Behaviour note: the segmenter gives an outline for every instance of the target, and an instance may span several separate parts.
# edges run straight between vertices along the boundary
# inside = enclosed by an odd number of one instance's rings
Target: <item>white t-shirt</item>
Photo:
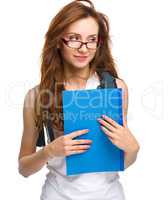
[[[116,172],[105,172],[87,173],[76,175],[66,176],[66,161],[65,157],[56,157],[48,161],[47,167],[49,170],[48,174],[46,175],[46,179],[44,184],[42,188],[42,191],[40,199],[43,200],[125,200],[123,188],[119,180],[119,174]],[[95,72],[87,81],[85,89],[94,89],[101,84]]]

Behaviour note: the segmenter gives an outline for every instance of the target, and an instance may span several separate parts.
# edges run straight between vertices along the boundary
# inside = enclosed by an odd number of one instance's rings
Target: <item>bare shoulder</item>
[[[128,98],[128,87],[126,83],[123,79],[118,78],[114,78],[116,79],[116,82],[117,88],[122,88],[123,92],[124,102],[125,100],[127,104]]]
[[[36,86],[28,90],[26,94],[24,99],[23,112],[23,130],[21,142],[19,157],[19,159],[24,156],[26,155],[30,155],[32,153],[36,151],[36,142],[39,134],[38,133],[35,123],[35,122],[34,103],[36,95],[38,92],[39,85]]]
[[[29,89],[25,95],[24,102],[24,107],[27,108],[33,108],[34,106],[35,99],[38,94],[39,90],[39,85],[38,85],[34,86],[34,87]]]
[[[126,83],[123,79],[118,78],[114,78],[116,79],[116,83],[118,88],[121,88],[128,91],[128,87]]]
[[[123,109],[124,123],[127,124],[127,119],[128,105],[128,87],[127,85],[123,79],[116,78],[117,89],[118,88],[122,88],[123,93],[122,91],[123,105]]]

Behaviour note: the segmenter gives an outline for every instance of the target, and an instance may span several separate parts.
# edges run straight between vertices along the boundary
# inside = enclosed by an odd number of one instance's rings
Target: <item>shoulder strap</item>
[[[38,139],[36,145],[36,146],[40,147],[44,146],[48,143],[54,140],[54,135],[51,124],[51,121],[49,120],[46,125],[47,126],[43,125],[41,132],[40,131]]]
[[[106,71],[102,71],[104,72],[97,72],[100,78],[100,85],[96,88],[117,88],[116,79],[112,76],[110,72]]]
[[[36,141],[36,146],[40,147],[45,146],[45,142],[44,133],[44,128],[41,128],[43,129],[39,132],[39,136],[37,142]]]

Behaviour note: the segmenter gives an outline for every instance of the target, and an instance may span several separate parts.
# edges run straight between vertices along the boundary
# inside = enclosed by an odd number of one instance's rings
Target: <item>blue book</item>
[[[117,122],[118,124],[123,125],[122,104],[122,88],[106,88],[102,89],[76,90],[64,90],[62,93],[63,106],[64,128],[64,133],[65,135],[78,130],[87,129],[91,130],[87,133],[73,139],[89,139],[93,141],[90,147],[86,152],[78,154],[74,154],[66,157],[66,163],[67,175],[75,175],[85,173],[97,172],[122,171],[124,170],[124,152],[112,143],[104,132],[100,129],[100,124],[97,120],[97,118],[101,118],[101,115],[105,114]]]

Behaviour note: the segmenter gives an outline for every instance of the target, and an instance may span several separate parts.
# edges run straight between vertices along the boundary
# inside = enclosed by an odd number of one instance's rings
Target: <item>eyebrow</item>
[[[81,35],[77,33],[73,32],[69,32],[71,33],[67,33],[67,35],[72,34],[77,35],[81,37]],[[94,36],[98,36],[98,34],[90,34],[92,35],[88,35],[87,37]]]

